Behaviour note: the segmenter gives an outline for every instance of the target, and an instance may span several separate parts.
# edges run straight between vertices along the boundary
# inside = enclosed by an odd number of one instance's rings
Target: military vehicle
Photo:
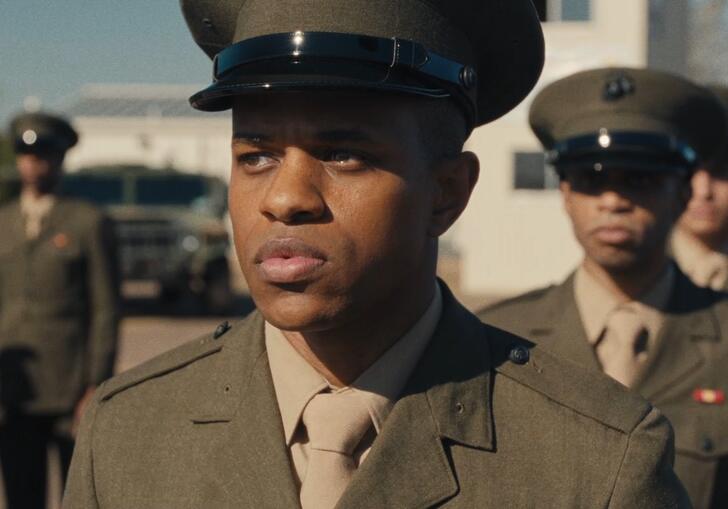
[[[229,247],[229,237],[225,222],[227,190],[222,180],[213,177],[184,173],[168,169],[153,169],[135,166],[90,167],[64,176],[61,194],[89,200],[105,209],[115,225],[119,246],[123,296],[128,298],[143,297],[154,297],[171,304],[192,296],[208,313],[221,314],[228,310],[233,298],[227,255]]]

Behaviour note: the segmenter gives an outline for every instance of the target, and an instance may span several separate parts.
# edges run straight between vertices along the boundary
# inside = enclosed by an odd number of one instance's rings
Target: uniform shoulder
[[[120,393],[145,383],[150,380],[162,377],[216,353],[222,349],[225,341],[225,336],[231,329],[239,327],[249,319],[246,319],[232,327],[227,321],[221,323],[213,332],[199,337],[147,361],[106,381],[100,389],[99,400],[103,402],[108,400]]]
[[[19,201],[16,197],[0,205],[0,218],[3,218],[10,214],[14,213],[18,209],[19,205]]]
[[[516,383],[539,393],[553,403],[596,421],[608,427],[630,434],[651,410],[652,406],[638,394],[628,389],[602,373],[591,371],[569,360],[556,356],[531,342],[502,330],[486,325],[489,330],[490,339],[496,359],[496,371]]]
[[[475,313],[482,320],[494,317],[507,315],[512,312],[537,305],[548,294],[557,286],[555,285],[548,286],[532,290],[514,297],[502,300],[484,307]]]

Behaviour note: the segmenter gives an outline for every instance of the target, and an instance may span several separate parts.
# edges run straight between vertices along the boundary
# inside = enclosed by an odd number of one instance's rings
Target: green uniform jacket
[[[0,369],[0,403],[3,408],[30,414],[58,415],[70,413],[87,387],[96,385],[111,376],[117,339],[118,309],[117,271],[112,228],[95,208],[85,203],[59,198],[46,218],[39,236],[31,240],[27,239],[18,201],[11,202],[0,208]]]
[[[672,508],[689,506],[686,495],[672,470],[673,447],[671,429],[665,418],[642,399],[607,378],[546,354],[525,341],[482,324],[444,291],[443,315],[432,340],[364,462],[336,507],[363,509],[448,507],[453,508]],[[296,509],[299,504],[264,344],[263,317],[256,311],[224,335],[199,339],[106,382],[98,392],[83,421],[65,497],[66,509],[103,508],[167,509],[200,508]]]
[[[685,275],[678,271],[661,334],[656,343],[656,350],[650,353],[644,372],[633,388],[660,409],[674,425],[676,450],[675,470],[687,489],[696,508],[728,507],[728,465],[728,403],[708,404],[697,402],[693,396],[694,389],[717,389],[728,393],[728,302],[724,295],[695,286]],[[587,339],[574,296],[573,275],[560,285],[538,290],[487,308],[478,314],[483,321],[530,339],[560,356],[574,361],[595,371],[601,370],[597,358]]]

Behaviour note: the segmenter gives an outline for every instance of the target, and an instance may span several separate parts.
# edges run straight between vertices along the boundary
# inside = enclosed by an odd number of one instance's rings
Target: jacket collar
[[[222,337],[223,344],[212,369],[208,371],[209,377],[198,390],[200,395],[191,411],[191,420],[201,433],[213,425],[215,439],[209,454],[216,459],[209,471],[204,474],[210,484],[217,486],[216,491],[223,491],[227,499],[235,501],[241,507],[280,508],[299,507],[298,489],[294,480],[286,447],[283,429],[264,346],[263,317],[256,310]]]
[[[18,242],[26,242],[37,243],[46,239],[49,233],[55,231],[58,226],[68,217],[68,199],[61,196],[55,196],[54,203],[41,223],[41,228],[38,236],[32,239],[28,238],[25,232],[25,219],[22,213],[20,199],[16,201],[10,210],[12,211],[10,230],[10,235]]]
[[[575,273],[572,273],[563,283],[548,290],[543,298],[542,304],[535,316],[531,317],[532,325],[525,335],[546,348],[591,369],[600,370],[600,365],[593,348],[588,342],[584,325],[575,299],[574,288]]]
[[[660,333],[641,373],[632,388],[647,399],[657,403],[662,393],[698,369],[705,361],[704,344],[717,340],[720,336],[717,317],[711,308],[714,292],[697,287],[675,266],[674,284],[665,312],[665,319]],[[574,273],[560,285],[554,287],[546,293],[528,335],[544,347],[591,369],[601,370],[592,346],[588,343],[584,326],[580,316],[574,295]]]
[[[409,507],[434,505],[455,495],[458,489],[457,481],[447,456],[445,443],[452,442],[488,451],[494,450],[493,420],[491,402],[491,356],[484,326],[458,303],[442,283],[443,297],[442,315],[432,339],[404,390],[387,419],[369,454],[339,502],[339,507],[354,508]],[[199,426],[226,423],[215,454],[220,458],[213,473],[217,479],[232,479],[225,488],[241,500],[255,501],[256,507],[298,507],[298,490],[293,479],[282,425],[264,346],[263,318],[257,311],[225,335],[222,348],[215,361],[217,365],[191,414],[193,422]]]
[[[720,339],[720,331],[717,317],[712,307],[715,293],[710,290],[698,287],[690,281],[686,275],[676,268],[675,284],[665,314],[665,322],[657,339],[654,352],[650,354],[641,376],[636,382],[633,388],[654,402],[658,402],[661,394],[700,368],[705,363],[706,345]]]
[[[494,451],[493,422],[491,400],[491,354],[484,326],[457,302],[447,288],[443,286],[443,314],[431,342],[406,387],[402,398],[397,402],[365,461],[344,494],[337,507],[358,509],[388,507],[431,507],[454,496],[458,490],[458,482],[448,459],[446,445],[451,442],[487,451]]]
[[[7,230],[4,234],[8,236],[8,240],[16,243],[21,242],[27,239],[24,229],[24,221],[19,200],[16,200],[8,205],[9,219],[9,224],[3,226],[7,228]]]

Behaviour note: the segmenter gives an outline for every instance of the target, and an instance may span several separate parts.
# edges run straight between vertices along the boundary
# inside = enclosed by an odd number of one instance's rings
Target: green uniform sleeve
[[[96,495],[94,474],[92,445],[93,439],[94,423],[99,406],[99,398],[102,391],[98,390],[86,409],[79,428],[64,494],[62,506],[65,509],[97,509],[99,505]]]
[[[687,494],[674,472],[672,466],[674,459],[674,438],[672,429],[668,421],[658,410],[653,408],[644,418],[630,435],[628,444],[616,481],[609,506],[610,509],[632,508],[639,507],[645,509],[688,509],[692,507]]]
[[[119,318],[119,294],[117,253],[115,236],[112,222],[100,215],[92,229],[88,244],[88,268],[87,272],[89,297],[89,332],[86,365],[87,386],[96,386],[112,375],[116,352]]]

